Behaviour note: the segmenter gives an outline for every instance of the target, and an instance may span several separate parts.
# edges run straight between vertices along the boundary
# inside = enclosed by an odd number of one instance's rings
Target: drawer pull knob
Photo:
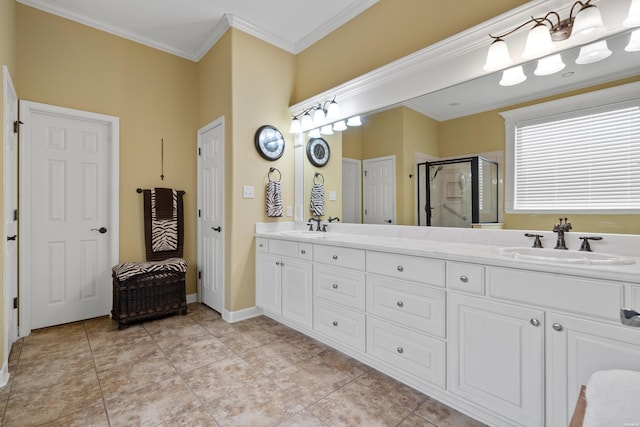
[[[259,244],[259,246],[261,249],[264,245],[263,244]]]
[[[306,250],[302,249],[304,250],[301,250],[301,254],[303,255],[306,254]]]
[[[530,321],[531,325],[536,326],[536,327],[540,325],[540,321],[539,320],[535,318],[531,318]]]
[[[403,272],[404,270],[403,265],[402,267],[401,265],[397,267],[397,269],[399,272]]]
[[[334,255],[332,256],[333,260],[337,260],[338,258],[338,256],[336,255]]]
[[[281,261],[280,266],[284,266],[285,264],[286,263],[282,262]]]
[[[553,322],[552,327],[555,331],[561,331],[563,330],[563,326],[559,323],[554,323]]]
[[[399,347],[398,346],[397,351],[399,354],[403,354],[404,350],[403,347]]]
[[[336,327],[338,326],[338,322],[337,321],[333,321],[332,324],[335,328]]]
[[[397,301],[397,306],[401,308],[405,305],[404,304],[403,301]]]
[[[466,275],[462,275],[461,277],[460,275],[460,281],[464,283],[467,283],[469,280],[467,276]]]
[[[335,282],[332,286],[333,289],[338,289],[338,284],[335,284]]]

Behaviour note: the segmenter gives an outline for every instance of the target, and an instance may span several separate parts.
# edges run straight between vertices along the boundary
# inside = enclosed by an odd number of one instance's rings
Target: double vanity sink
[[[256,223],[256,304],[266,315],[339,350],[491,426],[567,426],[581,388],[595,369],[628,369],[640,371],[640,328],[622,325],[620,308],[640,310],[640,237],[628,235],[605,235],[593,245],[594,252],[580,252],[580,233],[568,233],[564,236],[569,250],[524,247],[530,243],[523,231],[397,226],[330,224],[327,232],[310,231],[302,223]],[[542,232],[546,242],[556,240],[553,232]]]

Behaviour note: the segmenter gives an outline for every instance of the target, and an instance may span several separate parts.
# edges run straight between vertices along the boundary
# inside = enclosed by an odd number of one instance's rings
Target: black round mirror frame
[[[269,125],[262,125],[256,132],[254,138],[255,147],[260,155],[265,159],[271,161],[277,160],[283,155],[285,146],[285,141],[283,136],[279,130],[273,126]]]
[[[311,138],[307,143],[306,152],[309,162],[313,165],[317,167],[321,167],[325,166],[328,162],[330,157],[330,150],[329,146],[327,142],[324,138]]]

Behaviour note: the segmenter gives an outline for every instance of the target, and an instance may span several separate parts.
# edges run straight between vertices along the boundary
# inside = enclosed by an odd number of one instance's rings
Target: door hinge
[[[364,174],[365,178],[367,176],[367,172],[365,169]]]
[[[201,149],[199,146],[198,151],[198,156],[201,156]]]
[[[202,210],[198,209],[198,216],[200,219],[201,215],[201,211]]]
[[[18,297],[14,297],[13,302],[13,308],[16,309],[18,308]]]
[[[18,219],[18,209],[14,209],[13,216],[13,221],[17,221]]]
[[[201,280],[202,278],[202,272],[200,271],[198,271],[198,279]]]
[[[19,125],[22,124],[23,124],[23,122],[19,120],[17,120],[13,122],[13,132],[15,133],[19,133]]]
[[[364,214],[367,215],[368,213],[368,212],[366,208]]]

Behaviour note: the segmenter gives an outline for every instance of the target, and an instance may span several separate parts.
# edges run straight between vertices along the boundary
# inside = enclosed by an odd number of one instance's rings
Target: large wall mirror
[[[309,193],[314,175],[317,171],[324,175],[326,188],[326,220],[329,216],[340,217],[343,222],[366,223],[367,217],[386,222],[401,225],[418,225],[418,208],[417,204],[418,184],[417,164],[422,162],[480,155],[500,164],[499,180],[503,178],[505,139],[504,120],[497,112],[545,99],[561,98],[574,93],[591,91],[598,88],[640,80],[640,52],[626,52],[624,48],[629,40],[630,30],[606,37],[612,56],[600,62],[586,65],[574,64],[579,52],[579,46],[561,52],[567,68],[551,76],[534,76],[535,61],[523,65],[528,80],[516,86],[505,87],[498,85],[502,74],[498,72],[473,79],[362,114],[362,125],[324,137],[331,146],[331,161],[322,168],[313,167],[306,159],[296,165],[304,169],[304,221],[309,215]],[[367,200],[367,190],[361,179],[363,168],[374,171],[378,180],[372,185],[387,185],[389,200]],[[504,186],[500,183],[500,222],[504,216],[502,205]],[[610,227],[603,231],[594,229],[588,231],[612,232]],[[389,181],[385,184],[382,175]],[[616,221],[615,214],[611,220]]]

